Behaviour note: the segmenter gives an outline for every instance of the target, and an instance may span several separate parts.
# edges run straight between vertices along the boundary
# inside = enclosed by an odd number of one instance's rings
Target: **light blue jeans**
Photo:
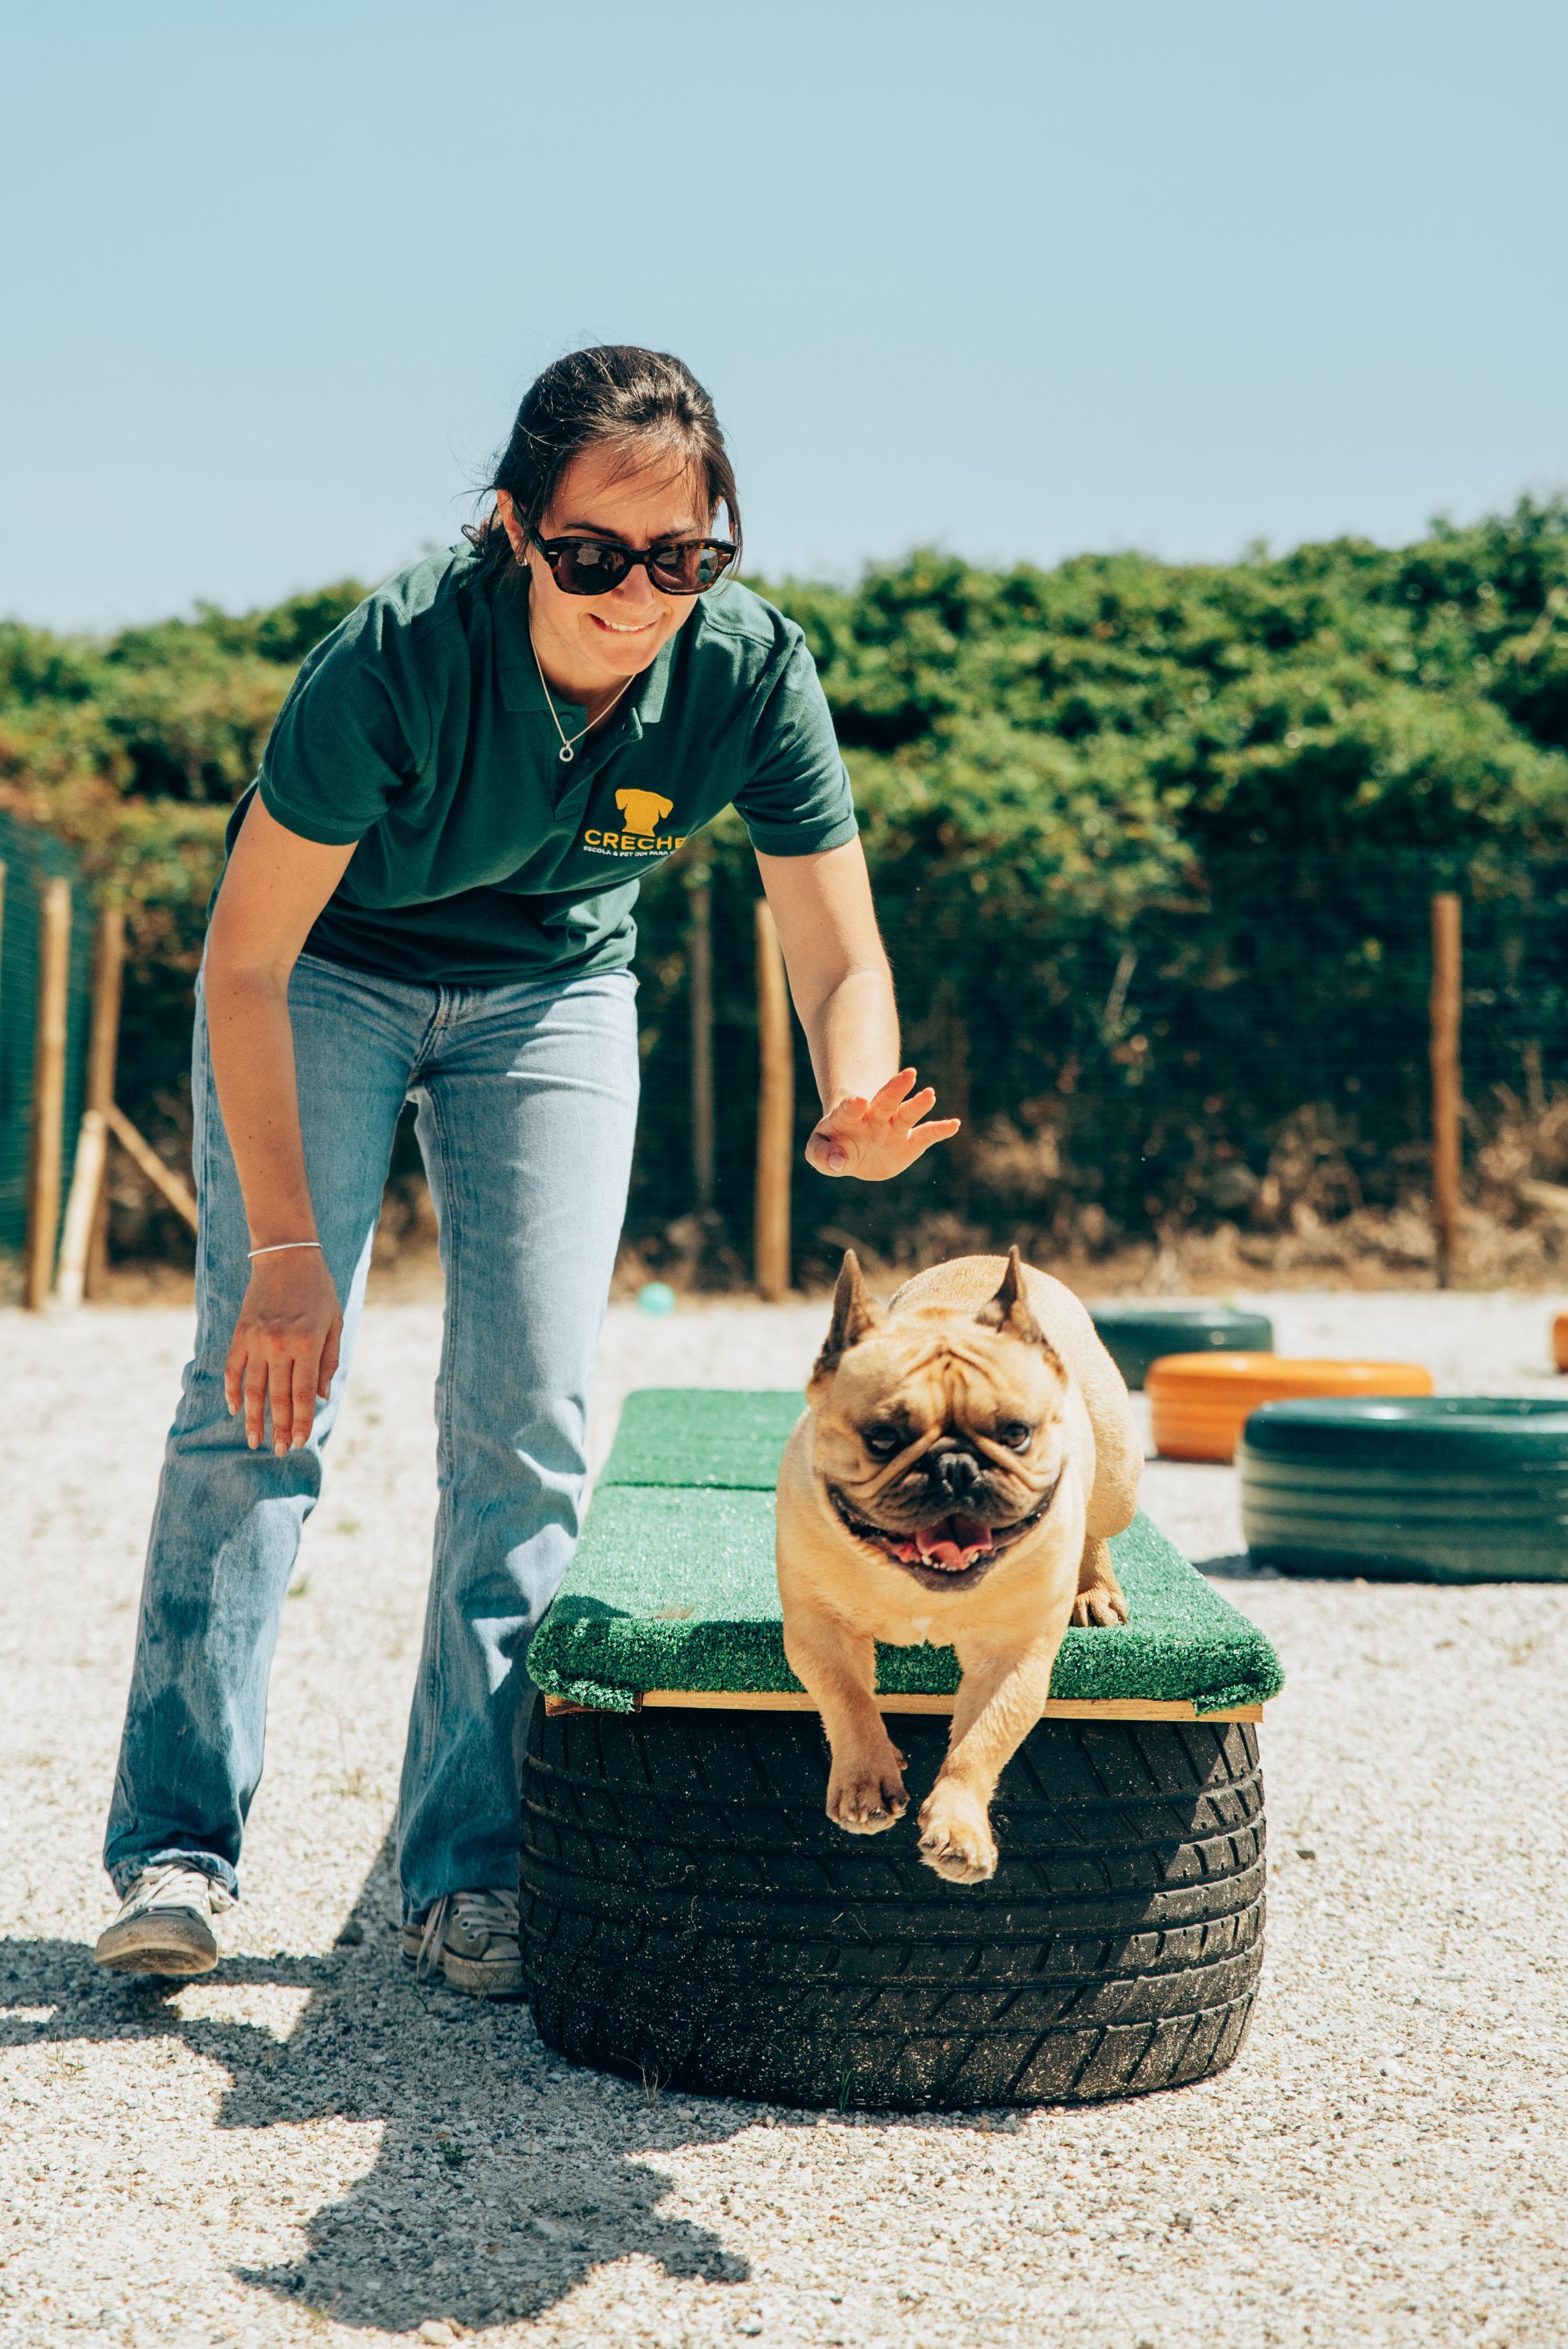
[[[531,1637],[561,1580],[577,1537],[585,1468],[585,1398],[625,1206],[639,1088],[634,979],[627,972],[486,988],[408,986],[302,956],[289,992],[305,1160],[324,1252],[346,1313],[342,1361],[308,1445],[284,1457],[249,1448],[224,1400],[222,1371],[248,1279],[246,1216],[212,1082],[200,988],[193,1057],[194,1166],[200,1201],[196,1347],[168,1446],[144,1579],[137,1652],[106,1842],[105,1862],[119,1892],[149,1864],[178,1857],[234,1890],[243,1825],[262,1772],[267,1684],[282,1607],[348,1373],[396,1123],[410,1097],[436,1208],[446,1289],[444,1343],[437,1387],[438,1495],[432,1580],[401,1784],[397,1845],[406,1912],[414,1916],[447,1891],[516,1882],[521,1760],[533,1693],[525,1665]]]

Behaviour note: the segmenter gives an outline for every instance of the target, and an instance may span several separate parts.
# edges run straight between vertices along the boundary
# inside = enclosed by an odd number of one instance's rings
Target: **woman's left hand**
[[[906,1170],[933,1144],[948,1139],[959,1130],[960,1120],[947,1119],[921,1123],[934,1104],[935,1093],[929,1086],[913,1092],[917,1071],[908,1067],[888,1081],[870,1101],[860,1097],[844,1097],[822,1116],[805,1146],[808,1162],[818,1173],[870,1181],[884,1181]]]

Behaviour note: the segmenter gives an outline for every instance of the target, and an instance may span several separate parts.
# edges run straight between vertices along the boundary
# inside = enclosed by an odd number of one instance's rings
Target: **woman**
[[[218,1961],[211,1920],[235,1899],[242,1826],[261,1773],[267,1679],[282,1603],[346,1379],[397,1114],[411,1097],[438,1222],[448,1302],[438,1391],[439,1499],[429,1605],[400,1790],[398,1844],[407,1951],[481,1996],[521,1991],[516,1886],[529,1643],[574,1546],[584,1474],[585,1395],[625,1205],[637,1097],[632,908],[639,877],[732,801],[748,824],[824,1105],[806,1154],[820,1173],[885,1179],[955,1130],[899,1063],[897,1021],[844,769],[801,633],[758,596],[722,579],[738,554],[738,496],[711,401],[683,365],[664,354],[608,347],[552,365],[523,399],[482,526],[377,591],[308,657],[279,715],[257,781],[236,809],[198,992],[194,1064],[198,1339],[163,1468],[105,1860],[124,1905],[98,1943],[98,1963],[124,1971],[200,1973]]]

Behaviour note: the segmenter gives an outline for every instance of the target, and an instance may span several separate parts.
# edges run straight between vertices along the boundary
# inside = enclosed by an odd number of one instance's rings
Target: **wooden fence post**
[[[1436,1245],[1438,1287],[1450,1287],[1457,1256],[1460,1185],[1460,1122],[1461,901],[1458,894],[1443,891],[1431,898],[1432,967],[1429,1044],[1432,1106],[1432,1209]]]
[[[766,1300],[779,1301],[789,1293],[790,1268],[790,1189],[793,1152],[794,1099],[794,1053],[786,970],[775,924],[765,898],[756,900],[757,983],[760,1071],[755,1198],[755,1266],[757,1287]]]
[[[85,1105],[77,1139],[75,1165],[61,1244],[55,1298],[62,1307],[76,1307],[85,1294],[102,1294],[108,1195],[105,1178],[108,1134],[107,1112],[113,1106],[124,957],[124,915],[119,905],[106,905],[100,910],[96,936]]]
[[[144,1177],[181,1216],[194,1234],[199,1228],[198,1204],[192,1193],[179,1175],[160,1159],[118,1105],[111,1103],[105,1115],[108,1132],[122,1146]]]
[[[698,854],[686,875],[689,905],[688,961],[691,1074],[691,1125],[695,1205],[699,1215],[712,1208],[715,1185],[716,1126],[711,909],[711,877],[707,861]]]
[[[88,1104],[106,1115],[116,1096],[125,955],[125,926],[123,907],[106,907],[100,934],[100,961],[95,975],[93,1025],[89,1043]],[[89,1299],[100,1299],[106,1291],[110,1202],[107,1178],[100,1184],[85,1272],[85,1293]]]
[[[56,877],[46,883],[40,904],[38,991],[35,1040],[32,1120],[23,1300],[27,1309],[41,1310],[46,1305],[53,1283],[62,1184],[63,1133],[69,982],[70,889],[65,878]]]

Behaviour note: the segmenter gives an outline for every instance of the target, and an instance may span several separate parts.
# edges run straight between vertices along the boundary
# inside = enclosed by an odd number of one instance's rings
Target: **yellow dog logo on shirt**
[[[685,835],[660,833],[659,823],[673,812],[673,802],[654,792],[628,787],[615,793],[615,804],[622,813],[624,829],[620,832],[591,827],[583,834],[584,846],[603,853],[620,855],[671,854],[682,845]]]

